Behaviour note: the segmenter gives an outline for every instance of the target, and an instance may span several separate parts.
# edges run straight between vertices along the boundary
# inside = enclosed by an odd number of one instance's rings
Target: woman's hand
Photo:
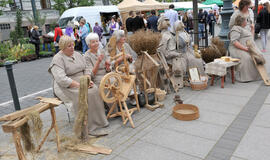
[[[101,62],[104,58],[104,54],[100,54],[98,57],[98,61]]]
[[[69,87],[70,88],[79,88],[80,87],[80,83],[78,83],[78,82],[73,80]]]
[[[88,88],[92,88],[94,85],[93,81],[90,81],[89,84]]]
[[[109,61],[105,61],[105,68],[107,72],[110,72],[111,71],[110,66],[111,65]]]

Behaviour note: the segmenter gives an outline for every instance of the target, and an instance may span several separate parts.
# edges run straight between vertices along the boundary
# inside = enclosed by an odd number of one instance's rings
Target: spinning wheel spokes
[[[121,78],[117,73],[112,72],[107,74],[102,78],[100,85],[99,90],[101,96],[104,101],[108,103],[112,103],[116,101],[115,94],[117,90],[120,91],[122,83]]]

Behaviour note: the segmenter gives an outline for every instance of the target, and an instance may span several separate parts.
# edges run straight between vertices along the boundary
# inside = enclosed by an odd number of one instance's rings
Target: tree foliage
[[[124,0],[110,0],[110,1],[113,5],[117,5],[123,1]]]
[[[39,11],[37,9],[36,14],[36,21],[37,21],[35,24],[35,19],[33,15],[31,13],[31,16],[26,16],[26,18],[31,25],[34,26],[32,25],[36,25],[40,27],[41,27],[45,24],[47,16],[46,15],[42,16],[41,15]]]
[[[8,4],[13,2],[10,0],[0,0],[0,15],[4,14],[3,13],[3,10],[2,9],[6,7],[7,3]]]
[[[53,6],[54,9],[59,11],[60,15],[66,10],[71,8],[85,6],[93,6],[95,4],[94,0],[54,0],[55,2],[55,4]]]
[[[14,44],[17,44],[19,39],[23,38],[24,34],[22,27],[22,14],[20,9],[17,9],[16,12],[16,23],[15,30],[10,33],[10,35]]]

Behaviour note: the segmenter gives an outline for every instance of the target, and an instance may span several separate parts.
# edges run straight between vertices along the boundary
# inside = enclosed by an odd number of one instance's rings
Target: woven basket
[[[194,120],[199,118],[199,110],[197,106],[190,104],[177,104],[177,105],[173,107],[173,109],[172,116],[177,119],[179,120],[188,121]]]
[[[160,102],[164,100],[166,96],[166,91],[164,90],[162,90],[158,88],[157,87],[156,92],[157,100]]]
[[[200,78],[205,77],[205,80],[201,82],[191,82],[190,80],[190,85],[193,91],[194,90],[198,90],[196,91],[201,90],[203,90],[207,88],[208,78],[207,76],[200,76],[202,77]]]

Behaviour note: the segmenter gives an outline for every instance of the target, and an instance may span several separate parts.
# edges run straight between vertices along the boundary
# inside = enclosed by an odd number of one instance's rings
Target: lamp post
[[[198,2],[197,0],[193,0],[193,21],[194,27],[193,25],[194,31],[194,44],[198,46],[199,46],[198,30]]]
[[[222,21],[221,30],[218,36],[219,36],[222,41],[224,41],[225,45],[225,48],[228,49],[229,44],[230,40],[228,38],[229,28],[229,24],[230,18],[234,11],[232,7],[232,0],[224,0],[222,12],[220,13],[222,18]]]
[[[31,0],[31,4],[33,13],[34,21],[35,25],[37,25],[37,20],[36,7],[35,0]]]

